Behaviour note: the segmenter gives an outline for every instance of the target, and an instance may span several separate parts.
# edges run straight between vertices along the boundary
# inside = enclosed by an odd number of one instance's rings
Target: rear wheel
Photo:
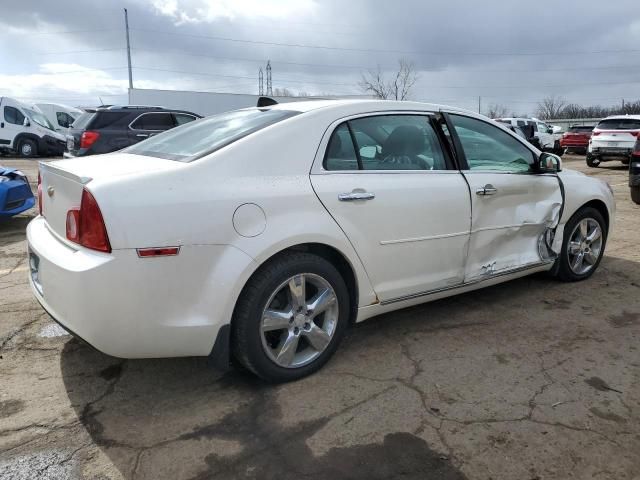
[[[31,158],[37,156],[38,152],[37,151],[37,146],[33,140],[25,139],[20,141],[18,148],[19,153],[21,157],[27,158]]]
[[[631,197],[633,202],[640,205],[640,186],[634,186],[630,188],[631,192]]]
[[[561,256],[557,259],[558,265],[557,276],[564,281],[576,281],[583,280],[591,276],[597,268],[602,258],[605,249],[607,232],[605,220],[599,211],[591,207],[585,207],[576,212],[565,226]]]
[[[628,158],[626,159],[621,160],[622,164],[625,165],[629,165],[630,163],[630,159]]]
[[[236,358],[248,369],[268,382],[284,382],[299,379],[316,371],[324,365],[336,350],[346,328],[350,311],[348,290],[342,277],[335,267],[323,258],[308,253],[297,252],[280,255],[259,269],[244,288],[235,310],[232,325],[232,347]]]
[[[587,165],[590,167],[594,168],[598,167],[601,162],[598,158],[589,153],[587,153],[586,160]]]

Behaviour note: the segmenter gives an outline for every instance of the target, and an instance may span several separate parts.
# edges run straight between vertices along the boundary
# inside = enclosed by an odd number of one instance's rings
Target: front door
[[[8,105],[4,105],[2,108],[2,116],[0,119],[0,144],[8,146],[11,145],[12,148],[17,148],[17,145],[12,144],[12,143],[17,135],[29,129],[24,126],[25,116],[18,108]]]
[[[449,119],[457,136],[463,156],[463,173],[469,184],[472,206],[472,224],[469,251],[465,272],[465,282],[475,281],[515,269],[538,265],[542,262],[550,260],[545,249],[545,236],[549,230],[557,226],[563,200],[559,180],[555,174],[535,174],[532,167],[536,160],[536,155],[520,139],[489,123],[472,117],[449,114]]]
[[[353,119],[336,126],[325,149],[322,168],[314,168],[311,177],[313,187],[325,207],[344,231],[361,259],[379,299],[383,302],[461,284],[464,278],[464,264],[470,227],[470,206],[469,191],[463,176],[454,170],[428,115],[397,114],[393,115],[374,115]]]

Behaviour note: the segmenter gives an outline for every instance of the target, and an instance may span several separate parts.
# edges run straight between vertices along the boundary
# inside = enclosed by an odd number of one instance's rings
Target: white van
[[[39,155],[47,156],[62,155],[65,147],[65,136],[55,131],[53,125],[41,112],[29,107],[14,99],[6,97],[0,97],[0,150],[10,153],[17,153],[23,157],[35,157]]]
[[[34,105],[45,115],[56,131],[65,134],[67,130],[75,120],[77,118],[84,112],[77,108],[55,103],[39,103]]]
[[[556,138],[552,127],[542,121],[535,118],[519,118],[509,117],[507,118],[503,118],[495,119],[496,121],[509,124],[515,127],[527,125],[532,125],[534,128],[534,135],[538,140],[540,145],[540,149],[546,151],[553,151],[560,150],[559,145],[559,138]]]

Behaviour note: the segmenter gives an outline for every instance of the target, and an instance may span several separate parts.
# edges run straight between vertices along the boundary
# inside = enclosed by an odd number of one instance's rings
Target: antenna
[[[262,67],[260,67],[258,75],[258,85],[259,95],[262,96],[264,95],[264,76]]]
[[[273,95],[272,82],[272,68],[270,64],[270,60],[268,60],[266,68],[266,95],[271,96],[269,95]]]

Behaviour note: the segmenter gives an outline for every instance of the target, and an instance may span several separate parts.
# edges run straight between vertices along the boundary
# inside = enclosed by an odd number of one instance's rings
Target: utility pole
[[[128,17],[128,13],[126,8],[124,8],[125,27],[126,35],[126,43],[127,53],[128,67],[129,87],[130,91],[133,88],[132,69],[131,60],[130,44],[129,31]]]
[[[622,102],[622,113],[624,113],[625,109],[625,101],[623,97]]]
[[[478,113],[481,114],[481,96],[479,96],[478,99]]]
[[[264,95],[264,78],[263,71],[262,67],[259,68],[258,81],[258,85],[259,95],[262,96]]]
[[[270,64],[270,60],[268,60],[266,68],[266,95],[270,96],[273,95],[272,84],[272,68]]]

